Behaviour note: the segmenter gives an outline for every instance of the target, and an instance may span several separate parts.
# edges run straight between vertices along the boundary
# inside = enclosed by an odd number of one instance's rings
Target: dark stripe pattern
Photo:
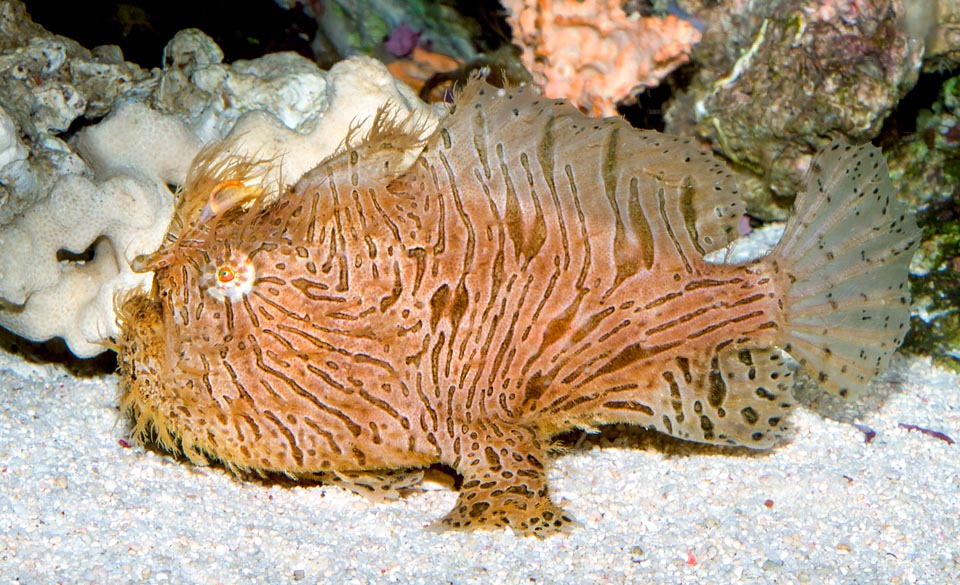
[[[771,400],[754,392],[760,375],[777,402],[783,360],[747,365],[742,350],[765,359],[780,327],[776,277],[767,266],[712,266],[702,260],[703,253],[726,245],[740,214],[731,177],[688,141],[633,130],[619,120],[592,120],[562,102],[543,99],[528,90],[501,91],[474,80],[414,165],[401,175],[392,175],[403,138],[390,132],[390,119],[379,117],[375,142],[354,144],[307,175],[276,203],[256,203],[247,211],[238,206],[183,234],[166,250],[168,265],[157,272],[162,324],[151,330],[163,352],[161,403],[154,418],[187,447],[219,458],[236,467],[292,473],[381,471],[447,463],[465,477],[460,503],[442,522],[454,528],[508,524],[525,533],[542,534],[564,529],[571,520],[548,500],[543,465],[546,442],[553,433],[579,426],[627,420],[679,436],[707,442],[764,444],[779,427],[762,418]]]

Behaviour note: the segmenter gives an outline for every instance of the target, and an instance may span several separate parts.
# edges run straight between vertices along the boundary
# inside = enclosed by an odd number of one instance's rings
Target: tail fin
[[[842,396],[852,396],[888,366],[891,357],[909,329],[910,297],[907,279],[910,260],[921,239],[913,214],[897,200],[881,151],[870,145],[856,146],[834,141],[814,159],[804,181],[803,191],[796,197],[795,214],[788,223],[783,236],[770,258],[785,272],[790,283],[784,298],[785,329],[784,349],[813,374],[825,388]]]

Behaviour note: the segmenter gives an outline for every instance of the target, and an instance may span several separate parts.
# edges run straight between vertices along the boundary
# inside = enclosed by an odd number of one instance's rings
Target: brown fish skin
[[[508,526],[523,534],[543,536],[568,529],[573,519],[550,501],[545,472],[549,440],[560,431],[618,422],[638,424],[692,441],[766,448],[781,438],[793,399],[781,350],[791,351],[829,389],[845,394],[861,387],[886,366],[906,331],[910,308],[905,269],[919,236],[913,220],[896,202],[877,149],[835,144],[815,161],[784,239],[773,254],[751,264],[709,265],[702,256],[729,243],[741,214],[735,186],[726,168],[685,140],[631,129],[623,121],[589,119],[568,105],[522,89],[502,91],[473,80],[414,166],[397,176],[392,170],[408,145],[383,116],[371,135],[313,169],[280,199],[200,209],[216,183],[256,174],[255,164],[223,164],[223,153],[211,152],[200,162],[167,245],[142,266],[156,271],[155,295],[136,295],[121,302],[122,337],[118,339],[124,406],[135,422],[134,433],[201,462],[210,456],[233,469],[284,472],[296,477],[319,473],[386,491],[417,481],[420,468],[442,462],[464,476],[458,503],[439,523],[456,530]]]

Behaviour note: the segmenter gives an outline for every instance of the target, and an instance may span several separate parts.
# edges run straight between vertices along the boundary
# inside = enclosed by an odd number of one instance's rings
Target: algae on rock
[[[702,40],[692,54],[699,68],[690,87],[673,103],[667,116],[669,134],[699,134],[728,159],[761,177],[767,188],[751,191],[747,203],[752,213],[764,219],[784,219],[787,210],[770,196],[793,197],[814,153],[838,135],[859,143],[876,137],[887,115],[914,85],[922,64],[924,42],[904,24],[911,12],[902,0],[865,0],[854,4],[841,0],[778,0],[766,3],[735,3],[715,11]]]
[[[901,193],[919,213],[918,221],[924,230],[924,241],[912,264],[912,281],[913,303],[917,314],[905,343],[905,348],[918,353],[929,353],[937,363],[960,371],[960,75],[947,80],[942,86],[937,101],[917,114],[915,131],[897,136],[897,142],[890,154],[891,177]]]

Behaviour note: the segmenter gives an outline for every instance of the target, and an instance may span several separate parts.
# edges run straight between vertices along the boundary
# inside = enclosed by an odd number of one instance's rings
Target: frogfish
[[[196,159],[164,244],[156,253],[136,259],[137,270],[155,272],[153,289],[118,298],[121,407],[132,420],[132,435],[199,462],[214,461],[241,475],[281,473],[296,478],[324,478],[382,497],[416,486],[431,465],[452,469],[463,479],[455,507],[433,526],[461,530],[504,527],[538,537],[571,530],[574,518],[551,500],[546,473],[559,433],[619,423],[639,425],[686,441],[766,449],[787,435],[795,368],[802,367],[827,390],[851,398],[887,367],[909,327],[908,265],[920,235],[913,215],[898,202],[879,149],[834,141],[812,160],[781,240],[771,253],[753,262],[708,262],[704,257],[735,240],[743,208],[731,170],[689,140],[633,128],[621,119],[591,119],[564,101],[546,99],[527,87],[498,89],[477,78],[465,85],[435,131],[414,137],[385,110],[375,116],[372,130],[350,134],[339,150],[274,197],[259,179],[283,160],[256,161],[213,147]],[[400,164],[411,148],[421,149],[414,163]]]

